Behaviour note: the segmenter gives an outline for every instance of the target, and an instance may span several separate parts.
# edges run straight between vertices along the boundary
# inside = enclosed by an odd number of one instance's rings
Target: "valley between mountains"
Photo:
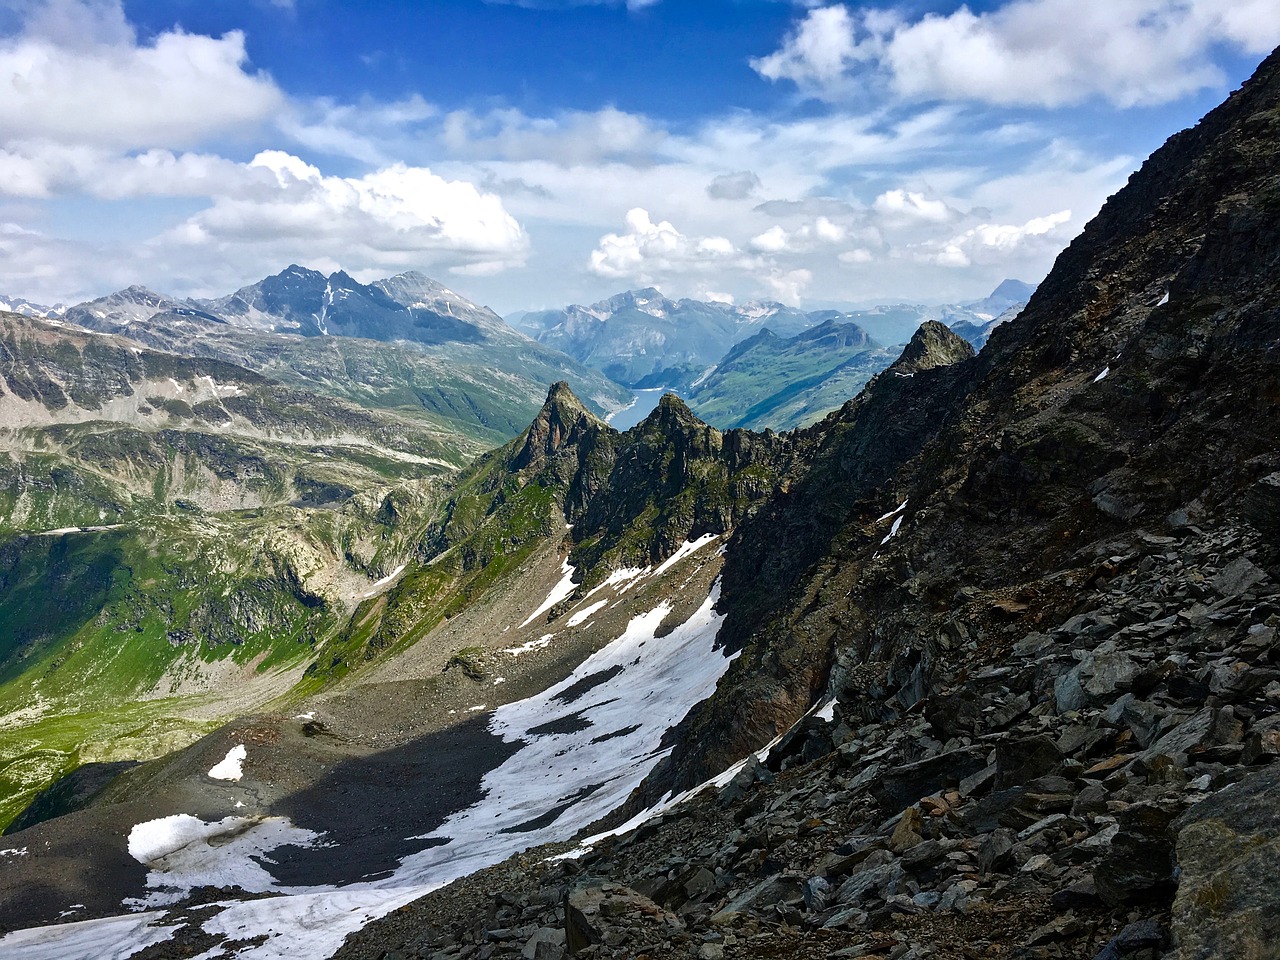
[[[179,302],[136,288],[53,315],[0,318],[0,812],[0,956],[7,958],[307,958],[820,957],[1152,960],[1274,956],[1280,930],[1280,252],[1280,54],[1272,54],[1239,92],[1155,153],[1061,255],[1027,303],[916,322],[904,347],[889,350],[848,316],[791,318],[796,327],[733,337],[709,362],[673,339],[645,354],[630,345],[651,294],[522,320],[535,339],[416,273],[368,285],[295,267],[221,300]],[[683,386],[625,432],[607,419],[656,378]],[[753,316],[685,301],[659,307],[739,331]]]

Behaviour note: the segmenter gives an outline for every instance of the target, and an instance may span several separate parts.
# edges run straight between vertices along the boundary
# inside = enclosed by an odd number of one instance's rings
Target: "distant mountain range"
[[[640,388],[668,385],[695,378],[736,344],[768,326],[781,336],[791,336],[814,324],[808,313],[775,302],[753,301],[737,306],[728,303],[669,299],[652,287],[622,293],[588,306],[570,305],[562,309],[529,312],[512,318],[516,325],[544,344],[557,348],[625,385]]]
[[[345,399],[366,407],[442,418],[465,436],[491,444],[516,434],[532,413],[547,383],[565,379],[601,415],[624,406],[630,389],[663,388],[680,393],[698,414],[717,426],[784,429],[809,424],[850,398],[897,355],[889,346],[902,343],[925,321],[939,321],[980,350],[994,327],[1018,314],[1036,287],[1008,279],[982,300],[953,305],[891,304],[860,310],[802,310],[772,301],[730,303],[667,298],[654,288],[627,291],[596,303],[512,315],[509,322],[420,273],[409,272],[364,285],[341,270],[329,275],[293,264],[281,272],[219,298],[180,300],[138,285],[66,309],[12,299],[0,303],[28,317],[53,318],[101,333],[121,333],[162,352],[227,361],[290,385]]]
[[[57,312],[28,303],[26,316],[61,316],[59,321],[101,333],[118,333],[154,349],[183,356],[215,359],[241,366],[285,384],[339,397],[369,408],[444,419],[461,435],[492,445],[515,435],[538,409],[549,383],[566,379],[593,409],[604,414],[627,403],[628,392],[587,366],[514,330],[493,311],[475,304],[420,273],[410,272],[364,285],[342,271],[328,275],[292,264],[280,273],[215,300],[178,299],[137,285]]]
[[[510,315],[510,322],[544,344],[560,350],[618,382],[634,388],[665,386],[685,390],[722,362],[733,347],[766,329],[785,339],[825,323],[853,323],[884,344],[904,343],[925,320],[940,321],[980,348],[995,325],[1017,314],[1036,287],[1021,281],[1005,280],[987,298],[967,303],[938,306],[906,303],[852,311],[826,310],[804,311],[771,301],[752,301],[739,305],[683,299],[674,302],[653,288],[630,291],[593,304]]]
[[[60,316],[66,308],[61,304],[50,307],[34,303],[20,298],[6,297],[0,296],[0,312],[10,312],[25,316],[43,318]]]

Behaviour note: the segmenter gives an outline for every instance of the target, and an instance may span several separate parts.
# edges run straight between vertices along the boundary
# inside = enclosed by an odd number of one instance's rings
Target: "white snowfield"
[[[392,877],[341,886],[282,887],[270,876],[270,852],[284,846],[325,846],[324,837],[279,818],[255,819],[232,817],[210,824],[184,814],[135,825],[129,839],[130,854],[151,868],[147,882],[151,894],[133,906],[141,908],[173,903],[194,886],[235,884],[256,892],[279,892],[279,897],[233,903],[201,926],[206,932],[241,941],[266,935],[266,941],[234,952],[242,960],[311,960],[331,956],[349,933],[432,890],[532,846],[566,838],[621,804],[669,749],[662,746],[663,735],[711,692],[732,661],[714,646],[723,617],[713,609],[720,593],[718,581],[704,602],[686,622],[660,639],[655,633],[672,608],[665,602],[631,619],[622,635],[583,662],[570,677],[540,694],[494,710],[490,731],[523,748],[482,778],[483,799],[447,819],[431,836],[448,842],[405,857]],[[156,912],[18,931],[0,940],[0,955],[7,960],[83,960],[124,957],[172,935],[173,925],[148,926],[165,915]],[[686,557],[714,537],[683,546]],[[679,802],[685,795],[665,800],[653,813]],[[335,844],[332,856],[344,856]]]

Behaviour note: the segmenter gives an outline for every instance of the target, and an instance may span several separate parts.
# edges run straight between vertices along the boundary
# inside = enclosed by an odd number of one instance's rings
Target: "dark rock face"
[[[1276,909],[1274,878],[1280,874],[1280,807],[1276,804],[1280,783],[1280,769],[1274,766],[1250,776],[1192,807],[1176,821],[1177,859],[1181,874],[1173,909],[1174,959],[1185,960],[1213,957],[1247,957],[1268,955],[1280,941],[1280,913]]]

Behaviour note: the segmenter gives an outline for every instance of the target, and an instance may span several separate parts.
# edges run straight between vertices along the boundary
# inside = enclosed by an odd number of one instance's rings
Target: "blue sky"
[[[670,295],[812,303],[976,299],[1007,275],[1034,280],[1150,151],[1222,100],[1280,40],[1280,5],[1271,0],[1014,0],[1010,2],[790,3],[783,0],[558,0],[338,3],[290,0],[0,0],[0,74],[11,82],[0,102],[0,294],[47,302],[81,300],[137,281],[176,295],[218,295],[296,262],[370,279],[417,268],[501,312],[594,300],[625,288],[654,284]]]

